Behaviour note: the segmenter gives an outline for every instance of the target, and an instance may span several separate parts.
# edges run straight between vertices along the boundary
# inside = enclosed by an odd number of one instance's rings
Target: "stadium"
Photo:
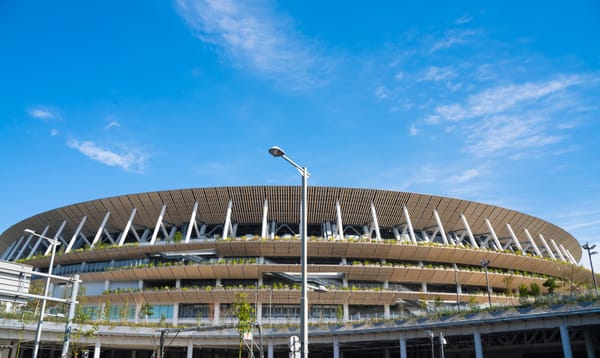
[[[80,344],[94,351],[94,357],[151,357],[157,343],[157,327],[213,327],[212,332],[182,332],[170,338],[172,357],[225,357],[238,355],[238,333],[227,326],[236,323],[231,309],[238,293],[243,292],[255,311],[266,356],[288,356],[288,336],[297,334],[300,317],[301,251],[301,187],[289,186],[251,186],[183,189],[124,195],[79,203],[41,213],[17,223],[0,235],[0,251],[4,261],[23,262],[44,273],[50,266],[51,245],[41,235],[60,241],[53,268],[54,275],[80,274],[83,297],[78,304],[89,322],[99,322],[93,337],[79,337]],[[309,186],[307,195],[308,319],[311,337],[311,356],[387,356],[406,353],[408,343],[410,357],[429,356],[428,340],[421,327],[402,330],[402,322],[423,313],[517,304],[526,289],[538,288],[540,294],[578,290],[591,284],[592,274],[577,264],[584,252],[572,234],[549,222],[514,210],[477,202],[439,196],[384,190]],[[44,347],[59,346],[62,340],[60,328],[50,321]],[[52,296],[64,297],[68,288],[57,282],[50,287]],[[446,328],[446,335],[456,328],[456,337],[471,336],[460,324]],[[585,345],[588,330],[582,329],[580,342]],[[16,331],[5,334],[5,340],[18,335]],[[547,282],[561,282],[555,288]],[[385,322],[397,322],[391,329]],[[466,352],[457,350],[455,358]],[[51,358],[53,349],[46,349]]]

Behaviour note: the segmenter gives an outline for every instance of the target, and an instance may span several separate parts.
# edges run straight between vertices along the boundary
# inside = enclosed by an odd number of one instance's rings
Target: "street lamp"
[[[301,288],[301,332],[302,354],[304,358],[308,358],[308,308],[307,285],[307,179],[311,176],[306,167],[302,167],[286,156],[284,151],[281,148],[274,146],[269,149],[269,153],[275,157],[281,157],[298,170],[302,177],[301,210],[300,224],[301,238],[301,276],[302,281]]]
[[[596,248],[596,244],[595,244],[591,246],[587,243],[581,247],[586,250],[587,250],[591,269],[593,278],[594,287],[595,291],[595,295],[598,296],[598,288],[595,274],[591,255],[598,254],[598,252],[596,251],[591,251]]]
[[[425,333],[430,339],[431,349],[431,358],[435,358],[434,341],[434,332],[431,330],[426,330]]]
[[[44,295],[42,302],[40,317],[38,323],[34,343],[32,358],[37,358],[38,354],[41,336],[45,311],[46,307],[46,298],[48,294],[51,278],[47,277],[45,286]],[[25,232],[43,239],[49,241],[52,246],[52,252],[49,266],[48,271],[48,275],[52,275],[52,271],[53,267],[56,250],[56,247],[61,244],[59,241],[36,233],[30,229],[25,229],[24,232]]]
[[[490,262],[489,260],[485,259],[480,262],[480,263],[483,268],[484,268],[485,272],[486,285],[487,289],[488,296],[489,308],[493,307],[492,306],[491,293],[491,289],[489,284],[488,273],[488,266]]]

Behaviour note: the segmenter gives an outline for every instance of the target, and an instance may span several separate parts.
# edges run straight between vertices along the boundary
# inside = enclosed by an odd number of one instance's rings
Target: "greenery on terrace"
[[[455,307],[441,305],[439,300],[434,300],[433,305],[423,310],[417,315],[412,315],[400,319],[396,317],[387,319],[379,317],[370,317],[359,320],[354,320],[342,323],[340,316],[336,321],[321,321],[308,323],[314,327],[349,326],[377,324],[387,324],[391,325],[417,323],[423,320],[444,320],[448,317],[455,316],[469,318],[476,314],[489,313],[496,315],[515,310],[525,314],[536,309],[549,311],[562,309],[566,310],[600,304],[600,297],[590,293],[575,293],[563,295],[559,294],[547,295],[535,294],[539,291],[534,288],[527,289],[527,295],[522,297],[518,305],[498,305],[491,308],[482,306],[471,300],[459,310]],[[172,325],[163,317],[158,321],[143,320],[143,312],[140,310],[140,318],[137,322],[128,320],[127,314],[119,314],[118,320],[106,319],[104,315],[97,319],[93,319],[82,309],[78,309],[74,326],[84,336],[94,336],[101,326],[117,327],[121,326],[136,327],[171,327]],[[16,329],[24,329],[25,325],[34,325],[39,318],[39,312],[29,311],[38,300],[33,300],[19,309],[6,310],[4,304],[0,304],[0,319],[19,321],[14,325]],[[263,329],[276,329],[297,327],[297,323],[291,322],[279,323],[272,323],[262,322]],[[59,323],[67,323],[64,317],[47,315],[44,320]],[[204,324],[210,324],[207,320]]]
[[[409,240],[384,239],[380,240],[368,237],[354,237],[350,236],[342,239],[338,239],[333,236],[327,237],[311,236],[307,239],[311,242],[334,242],[365,243],[394,245],[410,245],[436,247],[468,248],[473,250],[495,252],[535,258],[558,263],[565,263],[563,261],[549,257],[542,257],[536,256],[528,252],[524,253],[519,250],[505,250],[499,251],[489,248],[480,247],[478,248],[473,248],[469,246],[458,246],[436,242],[426,241],[417,241],[416,244]],[[296,235],[274,236],[273,239],[262,237],[256,235],[252,236],[248,235],[234,238],[228,237],[224,238],[217,236],[213,237],[214,241],[259,241],[263,242],[278,241],[300,241],[300,236]],[[121,245],[105,242],[91,247],[87,244],[83,247],[71,251],[70,253],[77,253],[89,250],[114,249],[129,247],[134,247],[143,246],[138,242],[128,242]],[[183,234],[179,231],[171,237],[161,240],[157,240],[156,244],[180,244],[183,240]],[[28,258],[23,258],[16,261],[21,263],[42,258],[50,255],[45,255],[41,252]],[[61,249],[57,251],[57,255],[64,255],[64,249],[61,245]],[[193,239],[190,243],[198,242],[198,239]]]

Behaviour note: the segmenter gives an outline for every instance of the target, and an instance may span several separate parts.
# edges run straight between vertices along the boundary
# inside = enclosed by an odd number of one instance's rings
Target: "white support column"
[[[172,325],[175,327],[177,327],[178,323],[178,315],[179,305],[178,303],[174,303],[173,306],[173,310]]]
[[[27,238],[20,250],[19,250],[17,256],[16,254],[15,260],[17,260],[21,258],[25,250],[29,245],[30,241],[36,236],[30,234]],[[34,246],[35,247],[41,241],[39,240],[44,240],[40,237],[37,237],[38,240]],[[33,253],[33,248],[30,253],[30,254]]]
[[[390,305],[388,304],[384,304],[384,319],[390,319]]]
[[[214,305],[214,312],[213,321],[213,325],[218,325],[220,321],[220,304],[219,302],[215,302]]]
[[[33,256],[37,251],[40,244],[43,242],[46,244],[47,244],[46,240],[41,237],[39,237],[38,240],[32,249],[28,257],[28,258]],[[45,236],[49,229],[49,225],[47,225],[44,229],[41,235],[44,236]]]
[[[16,241],[13,241],[9,246],[4,252],[1,258],[3,260],[4,260],[8,261],[8,257],[11,255],[14,248],[20,241],[24,236],[23,234],[20,239]]]
[[[274,358],[274,347],[273,340],[271,339],[268,340],[267,357],[270,358]]]
[[[375,227],[376,239],[377,241],[381,241],[382,240],[379,227],[378,220],[375,207],[373,202],[372,201],[370,207],[373,221],[374,229]]]
[[[66,253],[70,252],[73,246],[83,227],[83,226],[87,219],[87,216],[84,216],[75,231],[73,235],[66,248],[65,249],[65,253]]]
[[[55,234],[53,238],[55,240],[59,240],[63,230],[66,225],[67,221],[65,219],[61,224],[59,228]],[[51,252],[52,246],[54,245],[48,245],[48,246],[44,255],[45,256],[49,255]],[[64,242],[65,241],[61,239],[61,241],[62,241]]]
[[[524,231],[528,240],[532,246],[536,254],[537,255],[541,257],[542,257],[542,254],[534,240],[530,234],[528,230],[529,229],[524,228]]]
[[[344,303],[343,306],[343,320],[344,322],[348,322],[349,320],[349,305],[348,303]]]
[[[555,251],[558,255],[561,261],[566,261],[565,256],[564,258],[563,254],[554,240],[555,239],[550,239],[550,241],[552,245],[555,249]]]
[[[539,233],[539,237],[546,250],[547,254],[553,259],[557,259],[556,258],[553,252],[550,247],[541,233]]]
[[[154,245],[158,235],[160,229],[163,224],[163,220],[166,209],[166,205],[163,204],[155,225],[153,233],[150,241],[150,245]]]
[[[338,336],[334,336],[333,341],[333,358],[340,358],[340,353],[339,338]]]
[[[525,255],[525,253],[518,239],[509,223],[506,223],[506,227],[509,232],[510,236],[511,236],[512,240],[517,247],[520,252],[521,250],[522,255]]]
[[[91,248],[93,248],[99,240],[101,236],[105,226],[110,216],[110,212],[107,212],[104,217],[103,220],[100,225],[90,247]]]
[[[118,244],[118,246],[122,246],[124,243],[127,235],[132,226],[133,221],[135,217],[137,209],[134,206],[131,213],[127,223],[121,234]]]
[[[226,216],[223,231],[223,239],[227,238],[229,234],[229,230],[231,229],[231,218],[232,206],[232,202],[231,199],[228,203],[226,212]]]
[[[463,213],[460,214],[461,218],[465,227],[465,229],[467,233],[470,240],[470,242],[473,248],[479,248],[479,247],[475,239],[469,224],[466,218]]]
[[[187,358],[193,358],[194,345],[192,340],[191,339],[188,341],[187,350]]]
[[[267,238],[268,232],[268,202],[266,198],[265,199],[263,205],[262,225],[261,230],[261,238]]]
[[[570,253],[562,244],[559,244],[559,246],[563,252],[564,255],[572,264],[576,265],[577,263],[573,256]]]
[[[195,229],[198,234],[198,229],[196,221],[196,216],[198,208],[198,202],[195,202],[190,219],[184,242],[189,243],[193,229]]]
[[[400,358],[407,358],[407,349],[406,338],[403,336],[401,336],[399,342],[400,340]]]
[[[338,201],[336,201],[336,212],[337,228],[338,232],[337,235],[337,239],[340,240],[344,239],[343,226],[342,219],[341,208],[340,204],[338,199]]]
[[[262,319],[263,315],[262,310],[262,302],[256,302],[256,311],[255,315],[257,323],[260,324],[262,323]]]
[[[563,322],[559,327],[562,344],[563,352],[565,358],[571,358],[573,357],[569,335],[567,326],[565,322]]]
[[[477,358],[483,358],[483,352],[481,338],[480,332],[476,329],[473,333],[474,340],[475,356]]]
[[[93,356],[93,358],[100,358],[101,352],[101,344],[98,340],[95,344]]]
[[[416,238],[414,232],[413,226],[410,218],[408,210],[406,206],[403,206],[403,211],[405,218],[406,219],[410,237],[411,241],[416,244],[417,243]]]
[[[438,214],[437,209],[433,209],[433,216],[437,225],[439,232],[440,230],[440,235],[442,235],[442,240],[444,240],[444,245],[448,245],[448,238],[446,235],[446,230],[444,230],[444,226],[442,223],[442,219],[440,219],[440,214]]]
[[[487,227],[497,249],[495,250],[500,251],[502,250],[502,245],[501,245],[493,227],[492,226],[490,221],[486,217],[485,222]]]

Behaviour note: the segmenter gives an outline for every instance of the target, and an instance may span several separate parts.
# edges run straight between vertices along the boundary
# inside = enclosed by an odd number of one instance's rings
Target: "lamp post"
[[[304,358],[308,358],[308,308],[307,285],[307,180],[310,175],[306,167],[302,167],[286,156],[284,151],[281,148],[274,146],[269,149],[269,153],[275,157],[281,157],[298,170],[302,177],[301,208],[300,226],[301,234],[301,277],[302,281],[301,288],[301,341],[302,355]]]
[[[488,266],[490,262],[489,260],[485,259],[480,262],[480,263],[483,268],[484,268],[485,272],[486,285],[487,289],[488,296],[489,308],[493,307],[492,306],[491,293],[488,276]]]
[[[426,330],[425,333],[430,339],[431,351],[431,358],[435,358],[434,340],[434,332],[431,330]]]
[[[595,291],[595,295],[598,296],[598,288],[595,274],[593,265],[592,258],[591,256],[598,253],[597,251],[591,251],[596,248],[596,244],[595,244],[591,246],[587,243],[581,247],[586,250],[587,250],[591,269],[593,278],[594,287]]]
[[[44,292],[44,298],[42,299],[42,303],[40,317],[38,323],[35,337],[33,350],[32,357],[37,358],[38,354],[41,336],[46,305],[46,298],[48,294],[51,278],[47,276]],[[54,260],[57,246],[60,245],[60,241],[36,233],[30,229],[25,229],[24,232],[25,232],[43,239],[49,241],[52,246],[52,252],[49,266],[48,271],[48,275],[52,275]]]

